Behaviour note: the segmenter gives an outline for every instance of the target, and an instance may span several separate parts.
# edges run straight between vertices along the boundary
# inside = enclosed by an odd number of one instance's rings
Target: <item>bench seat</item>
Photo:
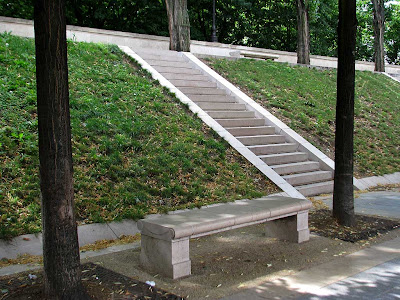
[[[244,51],[240,51],[240,55],[243,57],[247,58],[262,59],[266,60],[267,59],[275,60],[279,58],[279,55],[264,53],[250,52]]]
[[[304,199],[275,196],[249,200],[241,200],[230,203],[218,204],[204,207],[200,209],[187,210],[177,213],[172,213],[138,221],[138,227],[141,232],[141,265],[175,279],[181,277],[191,275],[191,264],[189,256],[189,239],[260,223],[266,223],[267,235],[299,243],[309,239],[308,218],[308,211],[311,206],[311,202]]]

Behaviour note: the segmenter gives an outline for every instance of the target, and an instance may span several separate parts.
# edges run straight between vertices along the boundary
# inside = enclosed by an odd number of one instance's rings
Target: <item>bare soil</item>
[[[265,237],[263,225],[257,225],[191,240],[192,276],[177,280],[166,278],[156,273],[145,270],[138,264],[140,252],[139,248],[86,259],[83,261],[91,263],[83,265],[83,281],[91,298],[104,300],[113,299],[216,299],[237,292],[262,280],[271,280],[294,273],[333,260],[378,243],[400,236],[400,220],[389,220],[375,217],[357,216],[357,225],[351,228],[339,226],[331,216],[331,211],[324,209],[318,209],[310,212],[310,228],[312,233],[310,241],[302,244],[295,244]],[[37,275],[37,280],[30,280],[27,272],[12,276],[0,278],[0,299],[43,299],[42,290],[42,275],[40,271],[31,274]],[[155,281],[155,287],[148,286],[144,281]]]
[[[332,217],[332,211],[327,209],[314,210],[310,212],[310,220],[309,225],[311,232],[326,237],[354,243],[372,238],[385,234],[389,231],[395,229],[400,228],[400,221],[362,215],[356,215],[355,217],[356,221],[355,226],[351,227],[340,226]]]
[[[182,298],[152,286],[117,273],[92,263],[87,263],[82,266],[82,281],[85,289],[90,298],[98,300],[119,299],[155,299],[176,300]],[[16,276],[8,276],[0,279],[0,287],[3,294],[0,299],[14,300],[34,300],[45,299],[43,292],[43,271],[38,271],[33,273],[29,272],[25,272],[21,273]],[[33,275],[35,279],[31,279]]]

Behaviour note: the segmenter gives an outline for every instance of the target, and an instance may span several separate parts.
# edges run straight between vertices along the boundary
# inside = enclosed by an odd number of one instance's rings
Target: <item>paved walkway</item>
[[[390,218],[400,219],[400,192],[390,191],[380,191],[378,192],[361,193],[358,197],[354,199],[355,212],[360,214],[380,216]],[[331,208],[332,208],[332,195],[318,198],[321,200]]]
[[[348,298],[355,299],[400,299],[400,258],[397,258],[369,269],[356,275],[352,276],[323,288],[318,291],[318,296],[309,294],[299,298],[303,300],[310,299],[344,299]]]
[[[237,294],[223,298],[225,300],[229,300],[250,299],[254,300],[269,299],[307,299],[311,300],[326,299],[400,299],[400,237],[391,241],[380,244],[318,266],[297,273],[291,276],[287,276],[273,281],[266,282]]]
[[[390,241],[374,246],[322,265],[299,272],[294,275],[281,278],[271,282],[266,282],[237,294],[222,299],[228,300],[251,299],[299,299],[304,300],[333,299],[400,299],[400,237]],[[373,192],[361,194],[355,201],[355,210],[359,213],[382,216],[391,218],[400,219],[400,192],[396,191]],[[321,198],[326,203],[332,207],[332,195]]]

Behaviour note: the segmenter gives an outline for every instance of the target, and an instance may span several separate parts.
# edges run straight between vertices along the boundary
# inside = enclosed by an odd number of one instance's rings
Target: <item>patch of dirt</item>
[[[91,264],[83,264],[83,281],[89,294],[95,299],[183,299],[178,295],[192,299],[217,299],[258,285],[262,282],[269,281],[302,271],[332,260],[340,262],[340,258],[349,254],[400,236],[400,220],[391,220],[373,217],[357,216],[357,227],[349,228],[338,225],[331,216],[331,212],[322,201],[313,199],[314,210],[310,212],[310,228],[313,234],[308,242],[297,244],[266,237],[264,233],[264,225],[256,225],[229,231],[190,240],[190,255],[192,262],[192,275],[178,280],[173,280],[151,271],[143,269],[139,264],[140,248],[136,248],[95,257],[85,258],[82,262],[91,262]],[[24,273],[22,281],[14,288],[9,279],[16,277],[0,278],[0,299],[41,299],[41,272],[36,272],[37,278],[34,285],[28,277],[28,273]],[[155,281],[154,289],[143,282]],[[38,294],[38,298],[31,297]],[[6,295],[3,290],[8,290]]]
[[[169,293],[163,290],[149,285],[145,283],[120,274],[95,264],[91,263],[82,265],[82,281],[85,289],[91,299],[101,300],[122,299],[163,299],[168,300],[183,299],[182,297]],[[0,280],[0,300],[35,300],[44,299],[43,290],[43,271],[36,271],[34,272],[26,272],[11,276],[3,277]]]
[[[400,227],[400,221],[393,220],[375,217],[372,216],[356,215],[356,223],[354,227],[340,226],[332,216],[332,211],[328,209],[320,209],[318,210],[310,211],[309,220],[309,227],[311,232],[321,236],[353,243],[360,241],[367,240],[386,233],[392,230]]]
[[[328,238],[312,234],[308,242],[298,244],[266,237],[264,233],[265,227],[261,224],[220,233],[190,240],[190,254],[192,265],[192,275],[178,280],[167,278],[156,272],[144,269],[139,265],[140,248],[132,249],[102,256],[92,257],[84,260],[97,263],[109,269],[144,282],[148,280],[154,281],[158,287],[189,299],[218,299],[256,286],[262,282],[278,279],[335,259],[335,260],[354,252],[384,241],[393,239],[400,235],[400,229],[394,230],[384,235],[378,236],[367,241],[352,243],[336,239]]]

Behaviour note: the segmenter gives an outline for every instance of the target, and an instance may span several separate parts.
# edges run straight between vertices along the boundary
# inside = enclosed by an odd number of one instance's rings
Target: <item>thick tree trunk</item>
[[[64,0],[35,0],[34,17],[36,55],[37,100],[38,108],[40,174],[40,181],[42,204],[43,245],[45,292],[48,299],[85,299],[80,278],[80,261],[76,222],[74,212],[73,179],[69,103],[66,32],[65,9]]]
[[[374,31],[374,48],[375,52],[374,55],[375,67],[375,71],[381,72],[385,72],[385,65],[384,38],[385,24],[384,26],[385,19],[384,4],[384,0],[372,0],[373,4],[374,19],[373,23]]]
[[[187,7],[187,0],[166,0],[166,5],[169,22],[170,44],[170,50],[190,52],[190,25],[188,12]]]
[[[310,65],[310,37],[309,28],[308,11],[308,7],[307,0],[297,0],[297,64],[305,64]]]
[[[353,183],[353,146],[354,124],[354,101],[355,79],[355,51],[357,22],[356,17],[356,0],[339,0],[338,46],[338,65],[337,88],[336,124],[335,147],[335,167],[334,184],[333,207],[333,214],[340,224],[348,226],[354,225],[354,206]]]

